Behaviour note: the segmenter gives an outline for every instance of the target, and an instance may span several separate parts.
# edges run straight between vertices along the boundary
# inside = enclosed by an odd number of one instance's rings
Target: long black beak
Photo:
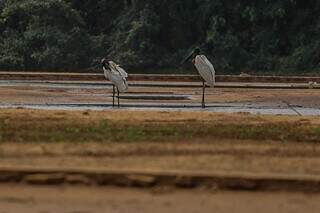
[[[194,55],[194,51],[193,51],[181,62],[181,66],[182,65],[191,59],[192,59],[193,55]]]

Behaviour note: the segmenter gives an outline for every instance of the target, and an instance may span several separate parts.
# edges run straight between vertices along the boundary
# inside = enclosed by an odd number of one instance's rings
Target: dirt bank
[[[146,213],[150,212],[159,213],[168,212],[177,213],[181,212],[190,213],[210,213],[213,211],[219,213],[237,212],[242,213],[254,213],[258,212],[263,213],[275,212],[290,213],[298,213],[302,212],[315,213],[319,212],[320,206],[320,195],[316,194],[291,193],[279,192],[260,193],[238,192],[210,192],[198,190],[192,191],[174,191],[167,189],[160,193],[153,191],[142,191],[133,189],[70,187],[66,186],[60,187],[36,187],[16,185],[0,185],[0,200],[1,212],[6,213],[54,213],[59,212],[74,213],[83,212],[99,213],[103,212],[124,213]]]
[[[7,167],[58,168],[67,170],[71,168],[106,170],[139,171],[186,172],[190,174],[197,173],[221,173],[226,174],[241,173],[247,173],[264,177],[265,174],[288,176],[291,184],[289,188],[296,190],[320,190],[316,181],[306,186],[294,181],[296,177],[306,176],[317,179],[320,174],[319,132],[320,118],[307,116],[268,116],[241,114],[229,114],[202,112],[157,112],[135,111],[80,111],[76,112],[14,109],[0,110],[0,167]],[[249,188],[255,188],[259,185],[249,184]],[[279,181],[276,187],[284,185]]]
[[[9,109],[0,111],[0,142],[68,142],[101,142],[105,143],[124,142],[156,142],[167,141],[172,142],[185,141],[183,142],[220,140],[225,139],[235,140],[239,139],[244,140],[258,140],[262,141],[271,140],[277,141],[314,142],[320,141],[320,133],[319,129],[320,117],[278,116],[266,116],[242,114],[228,114],[204,112],[166,112],[128,111],[106,111],[100,112],[80,111],[76,112],[64,111],[26,110],[12,110]]]
[[[95,81],[104,80],[102,70],[100,74],[84,73],[57,73],[35,72],[8,72],[0,71],[0,80],[47,80],[82,81]],[[292,76],[288,77],[284,76],[266,76],[236,75],[216,75],[216,82],[252,82],[275,83],[299,83],[320,82],[320,77],[318,76],[311,77],[303,76]],[[155,81],[180,82],[197,82],[201,81],[200,75],[161,75],[139,74],[129,74],[129,81]]]

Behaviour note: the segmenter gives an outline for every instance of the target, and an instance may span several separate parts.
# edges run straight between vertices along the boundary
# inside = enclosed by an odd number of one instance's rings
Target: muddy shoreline
[[[57,73],[35,72],[8,72],[2,71],[0,74],[0,80],[52,80],[75,81],[100,81],[105,80],[103,74],[81,73]],[[318,76],[311,77],[295,76],[286,77],[282,76],[269,76],[231,75],[216,75],[216,82],[249,82],[272,83],[299,83],[320,82],[320,77]],[[156,81],[179,82],[201,82],[201,78],[197,75],[162,75],[140,74],[130,74],[128,81]]]

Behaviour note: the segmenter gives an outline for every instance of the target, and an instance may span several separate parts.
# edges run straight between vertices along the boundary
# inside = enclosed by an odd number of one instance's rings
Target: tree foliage
[[[0,61],[1,67],[11,69],[27,69],[31,68],[36,69],[47,69],[51,70],[58,69],[66,69],[70,70],[86,66],[89,60],[87,56],[90,52],[90,37],[86,30],[85,23],[77,11],[73,9],[67,2],[52,0],[41,1],[31,0],[9,0],[4,2],[4,7],[1,14],[0,23],[2,31],[2,37],[0,45]]]
[[[233,0],[41,0],[1,0],[0,5],[1,14],[0,19],[0,69],[59,69],[64,70],[85,69],[94,65],[105,55],[129,68],[173,68],[177,66],[185,55],[194,47],[201,46],[204,51],[212,60],[216,68],[222,73],[235,73],[243,71],[262,71],[267,72],[277,70],[285,72],[303,72],[307,70],[319,71],[320,64],[320,2],[316,0],[303,1],[299,0],[249,0],[245,1]]]

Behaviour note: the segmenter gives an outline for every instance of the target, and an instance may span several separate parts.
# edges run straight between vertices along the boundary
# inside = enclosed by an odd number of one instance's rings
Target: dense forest
[[[320,71],[320,0],[314,0],[171,0],[0,0],[0,70],[56,70],[66,71],[95,69],[101,58],[106,56],[128,69],[137,70],[155,69],[160,70],[173,70],[180,66],[181,60],[195,47],[199,46],[212,61],[217,70],[221,73],[260,72],[304,73]]]

